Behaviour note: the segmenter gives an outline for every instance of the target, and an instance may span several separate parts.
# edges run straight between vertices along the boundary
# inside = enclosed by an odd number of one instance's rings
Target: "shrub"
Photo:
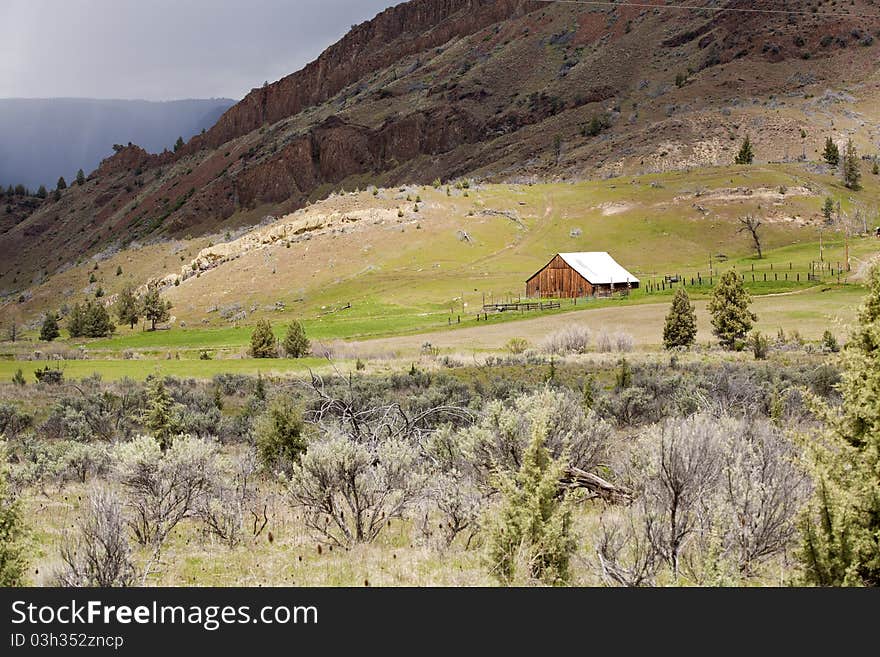
[[[292,468],[288,488],[291,503],[305,511],[305,523],[324,540],[345,547],[374,541],[391,519],[399,518],[424,490],[424,480],[421,476],[417,449],[405,442],[394,437],[365,444],[340,430],[332,430],[309,444],[308,450]]]
[[[542,350],[547,353],[558,355],[581,354],[585,353],[589,350],[591,334],[588,328],[576,325],[570,325],[548,336],[542,343]]]
[[[45,317],[41,327],[40,336],[40,340],[44,342],[51,342],[60,336],[60,332],[56,316],[53,312],[48,312]]]
[[[837,353],[841,350],[839,344],[834,334],[830,330],[826,330],[823,335],[822,342],[822,349],[827,352],[833,353]]]
[[[44,368],[35,370],[35,377],[38,383],[43,383],[49,385],[60,385],[63,380],[63,370],[51,368],[47,364]]]
[[[758,331],[754,331],[750,337],[749,342],[756,360],[765,360],[768,358],[770,346],[769,339]]]
[[[24,376],[21,368],[18,368],[13,376],[12,381],[13,384],[19,387],[23,387],[26,386],[26,380]],[[0,430],[0,433],[2,433],[2,430]]]
[[[528,349],[529,345],[528,341],[522,338],[513,337],[509,340],[505,346],[505,349],[510,353],[514,355],[521,355]]]
[[[85,502],[85,511],[77,524],[78,536],[64,535],[61,551],[63,566],[55,573],[55,585],[80,588],[85,587],[129,587],[135,583],[135,569],[132,557],[132,552],[126,533],[126,523],[122,504],[113,493],[106,489],[94,488],[89,494]]]

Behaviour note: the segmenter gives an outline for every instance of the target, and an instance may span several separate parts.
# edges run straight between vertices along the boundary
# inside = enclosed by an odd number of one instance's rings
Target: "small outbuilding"
[[[640,286],[640,280],[621,266],[606,252],[583,252],[579,253],[559,253],[546,266],[529,278],[526,284],[526,296],[533,298],[574,298],[594,296],[608,296],[615,293],[625,293]]]

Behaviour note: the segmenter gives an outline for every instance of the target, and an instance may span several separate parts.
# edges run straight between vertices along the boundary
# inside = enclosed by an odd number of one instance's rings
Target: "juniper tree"
[[[826,197],[822,210],[822,213],[825,219],[826,223],[831,223],[834,211],[834,200],[830,197]]]
[[[823,158],[828,165],[836,168],[840,162],[840,152],[838,147],[830,136],[829,136],[826,141],[825,147],[823,153]]]
[[[143,423],[151,432],[162,451],[166,451],[171,445],[174,437],[182,433],[180,406],[174,400],[160,377],[152,377],[148,380],[147,391],[147,401],[146,408],[142,416]]]
[[[285,354],[291,358],[301,358],[307,355],[310,349],[310,342],[307,337],[304,329],[302,325],[298,320],[293,320],[289,326],[282,344]]]
[[[498,480],[502,501],[496,516],[489,520],[488,559],[491,574],[504,584],[511,584],[516,581],[537,580],[549,585],[564,585],[570,581],[569,561],[577,545],[573,537],[571,508],[568,496],[559,494],[559,482],[564,472],[564,460],[554,460],[545,445],[551,420],[547,411],[533,423],[531,439],[523,455],[522,464],[517,472],[500,472]]]
[[[106,308],[102,303],[89,301],[85,307],[84,316],[84,336],[92,338],[106,337],[113,334],[115,327]]]
[[[737,349],[743,347],[744,339],[750,332],[757,316],[750,311],[751,297],[746,290],[739,276],[735,270],[730,270],[721,277],[710,301],[709,308],[712,318],[713,332],[719,339],[722,346],[728,349]]]
[[[86,180],[85,175],[82,169],[79,169],[76,175],[76,184],[82,186],[85,182]]]
[[[142,310],[141,305],[135,294],[132,286],[126,286],[120,294],[115,305],[115,311],[120,324],[128,325],[133,329],[139,321]]]
[[[276,340],[271,325],[268,320],[263,319],[258,321],[251,337],[251,356],[254,358],[277,358],[277,349]]]
[[[735,163],[739,165],[748,165],[753,163],[754,159],[754,151],[749,136],[747,135],[735,159]]]
[[[847,143],[844,153],[843,173],[845,185],[848,188],[855,191],[861,189],[861,173],[859,160],[857,151],[851,139]]]
[[[808,442],[809,466],[815,483],[813,497],[801,519],[802,545],[799,555],[807,582],[821,586],[880,586],[880,448],[880,405],[876,402],[880,394],[880,267],[875,266],[870,274],[869,293],[859,312],[859,323],[845,349],[843,377],[839,387],[843,400],[838,413],[823,409],[830,428],[819,439]]]
[[[24,523],[21,509],[17,500],[8,488],[7,481],[7,461],[5,443],[0,442],[0,587],[10,587],[23,585],[26,563],[23,541],[24,535]]]
[[[45,317],[40,332],[40,340],[44,342],[50,342],[59,337],[60,333],[56,316],[53,312],[48,312]]]
[[[146,319],[151,322],[151,331],[155,331],[157,323],[167,322],[170,318],[171,302],[163,300],[158,287],[153,286],[148,291],[144,297],[140,309]]]
[[[57,190],[59,191],[67,189],[67,185],[66,181],[63,176],[59,178],[57,182],[56,189]]]
[[[666,349],[672,349],[680,347],[690,347],[695,343],[697,332],[697,321],[694,307],[685,288],[681,286],[675,293],[669,313],[667,314],[663,333],[663,342]]]

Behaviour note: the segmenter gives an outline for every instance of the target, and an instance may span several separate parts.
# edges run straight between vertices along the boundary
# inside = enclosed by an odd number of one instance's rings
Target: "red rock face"
[[[203,136],[196,137],[187,146],[184,152],[192,152],[204,147],[215,148],[231,139],[248,133],[266,123],[271,123],[296,114],[306,108],[326,101],[351,84],[408,56],[447,43],[450,39],[475,33],[489,25],[524,12],[541,4],[527,0],[416,0],[387,9],[371,21],[357,26],[340,41],[326,50],[318,59],[299,71],[263,88],[256,89],[223,115],[215,126]]]

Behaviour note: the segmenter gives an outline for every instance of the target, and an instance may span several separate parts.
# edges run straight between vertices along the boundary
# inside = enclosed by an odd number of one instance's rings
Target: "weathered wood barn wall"
[[[536,298],[540,297],[553,298],[574,298],[594,295],[594,286],[564,261],[560,255],[556,255],[551,262],[526,282],[526,296]]]

